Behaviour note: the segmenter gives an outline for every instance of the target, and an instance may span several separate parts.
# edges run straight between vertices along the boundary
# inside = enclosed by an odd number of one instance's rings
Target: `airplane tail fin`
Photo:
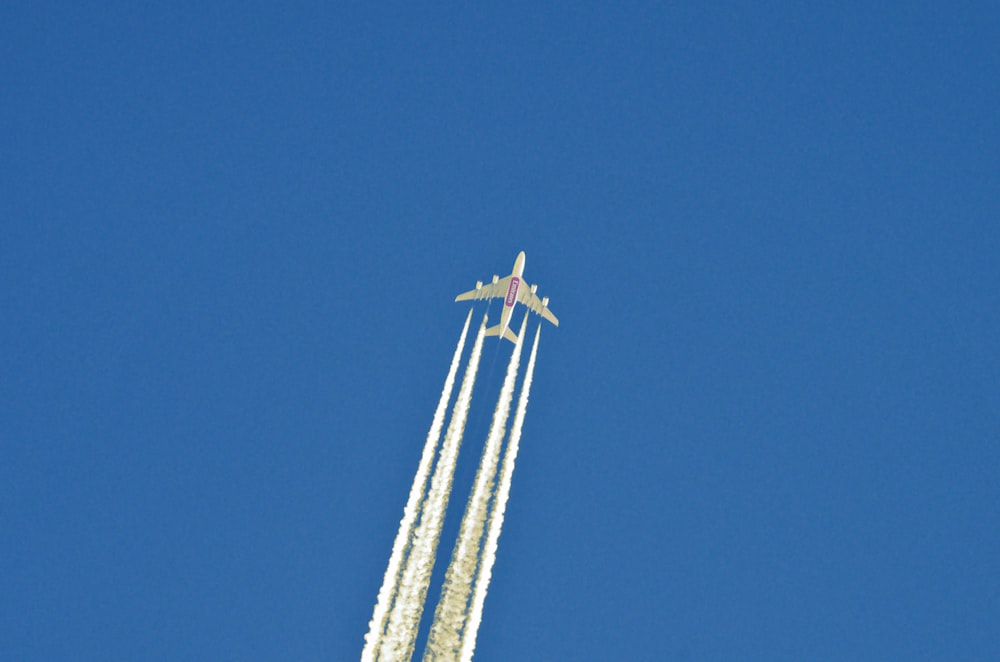
[[[501,325],[498,324],[488,328],[485,332],[485,336],[499,336],[500,334]],[[513,343],[517,343],[517,336],[509,327],[503,332],[503,337]]]

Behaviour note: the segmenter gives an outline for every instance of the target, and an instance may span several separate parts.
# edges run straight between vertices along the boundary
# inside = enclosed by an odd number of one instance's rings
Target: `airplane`
[[[529,285],[521,279],[525,261],[525,254],[522,250],[516,258],[511,275],[499,279],[498,275],[493,276],[492,283],[484,286],[482,281],[477,281],[475,289],[458,295],[454,301],[500,298],[504,298],[504,302],[500,323],[487,329],[484,335],[491,336],[500,336],[512,342],[517,343],[517,336],[509,327],[515,303],[519,302],[555,325],[559,324],[558,320],[547,307],[549,299],[545,297],[540,300],[536,295],[537,285]]]

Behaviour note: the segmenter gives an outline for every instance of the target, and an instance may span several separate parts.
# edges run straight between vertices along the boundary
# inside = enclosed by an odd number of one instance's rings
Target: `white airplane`
[[[558,320],[547,307],[548,297],[540,299],[536,296],[537,285],[529,285],[521,279],[525,261],[525,254],[522,250],[516,258],[511,275],[501,278],[494,274],[492,283],[484,286],[482,281],[477,281],[476,288],[457,296],[455,301],[475,300],[479,299],[504,298],[504,302],[500,323],[487,329],[484,335],[493,336],[500,336],[516,343],[518,337],[509,327],[515,303],[520,302],[556,326],[559,324]]]

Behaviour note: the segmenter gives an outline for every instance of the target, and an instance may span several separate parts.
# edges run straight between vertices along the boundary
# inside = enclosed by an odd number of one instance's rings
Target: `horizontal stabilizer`
[[[485,336],[499,336],[500,334],[501,325],[498,324],[488,328],[485,332]],[[513,343],[517,343],[517,335],[508,327],[504,332],[503,337]]]

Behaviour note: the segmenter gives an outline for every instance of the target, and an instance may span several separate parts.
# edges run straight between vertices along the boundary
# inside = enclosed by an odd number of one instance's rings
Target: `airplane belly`
[[[517,300],[517,294],[520,283],[520,278],[513,276],[509,285],[507,294],[505,300],[505,307],[512,308]]]

